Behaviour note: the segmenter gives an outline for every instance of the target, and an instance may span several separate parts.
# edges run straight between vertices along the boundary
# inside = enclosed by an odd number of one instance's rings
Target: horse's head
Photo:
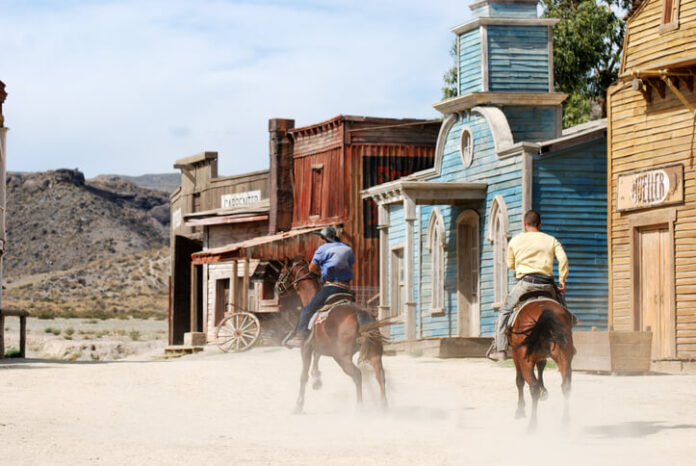
[[[286,257],[278,279],[276,283],[276,289],[281,297],[293,290],[297,290],[298,283],[303,280],[314,278],[314,275],[310,273],[307,261],[302,258],[296,259],[292,261]]]

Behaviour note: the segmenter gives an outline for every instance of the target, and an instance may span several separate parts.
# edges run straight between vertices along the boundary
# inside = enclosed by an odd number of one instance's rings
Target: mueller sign
[[[677,203],[683,201],[683,165],[675,165],[638,172],[618,175],[618,193],[617,206],[619,211],[631,210]]]

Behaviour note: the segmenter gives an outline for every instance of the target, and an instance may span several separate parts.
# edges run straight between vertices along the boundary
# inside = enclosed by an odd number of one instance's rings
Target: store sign
[[[230,208],[237,207],[251,203],[261,201],[261,192],[262,191],[258,190],[229,194],[225,194],[221,195],[221,208]]]
[[[625,211],[678,203],[684,201],[683,165],[680,164],[625,174],[620,174],[618,178],[618,191],[617,207],[618,211]]]

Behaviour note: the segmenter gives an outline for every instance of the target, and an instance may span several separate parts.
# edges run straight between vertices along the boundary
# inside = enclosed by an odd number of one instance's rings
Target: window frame
[[[466,126],[462,127],[460,134],[460,139],[459,150],[462,162],[465,168],[470,167],[473,162],[474,146],[474,141],[473,132],[470,126]],[[463,143],[465,134],[466,136],[467,134],[469,143],[467,152],[465,155]]]
[[[444,301],[445,295],[446,244],[444,224],[443,218],[440,209],[436,207],[431,213],[428,228],[428,236],[427,247],[430,252],[431,266],[431,292],[430,315],[442,315],[445,311]]]
[[[670,32],[679,28],[679,22],[680,0],[666,0],[662,0],[662,15],[661,13],[659,32],[662,33]],[[666,21],[667,11],[668,13],[668,7],[671,8],[671,16],[668,21]],[[671,1],[671,5],[668,3]]]
[[[492,308],[497,309],[503,306],[508,292],[507,248],[509,243],[510,236],[509,229],[509,219],[505,202],[501,195],[497,195],[493,200],[489,211],[488,240],[492,243],[493,251],[493,301]]]

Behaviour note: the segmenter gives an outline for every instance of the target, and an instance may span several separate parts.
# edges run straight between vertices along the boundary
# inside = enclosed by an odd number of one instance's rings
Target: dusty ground
[[[323,360],[324,388],[316,393],[309,388],[305,415],[292,415],[300,362],[298,352],[275,348],[259,348],[243,354],[218,354],[213,348],[203,354],[172,360],[145,358],[112,362],[0,361],[0,436],[2,440],[1,464],[306,464],[445,464],[640,465],[693,464],[693,440],[696,436],[696,375],[661,375],[626,377],[575,374],[571,425],[566,433],[560,429],[561,396],[557,371],[546,371],[550,398],[540,405],[540,430],[535,434],[525,434],[526,420],[513,420],[516,397],[513,369],[482,360],[440,360],[402,356],[385,358],[389,388],[390,409],[384,414],[376,406],[376,386],[369,372],[364,410],[356,412],[352,384],[331,360]]]

